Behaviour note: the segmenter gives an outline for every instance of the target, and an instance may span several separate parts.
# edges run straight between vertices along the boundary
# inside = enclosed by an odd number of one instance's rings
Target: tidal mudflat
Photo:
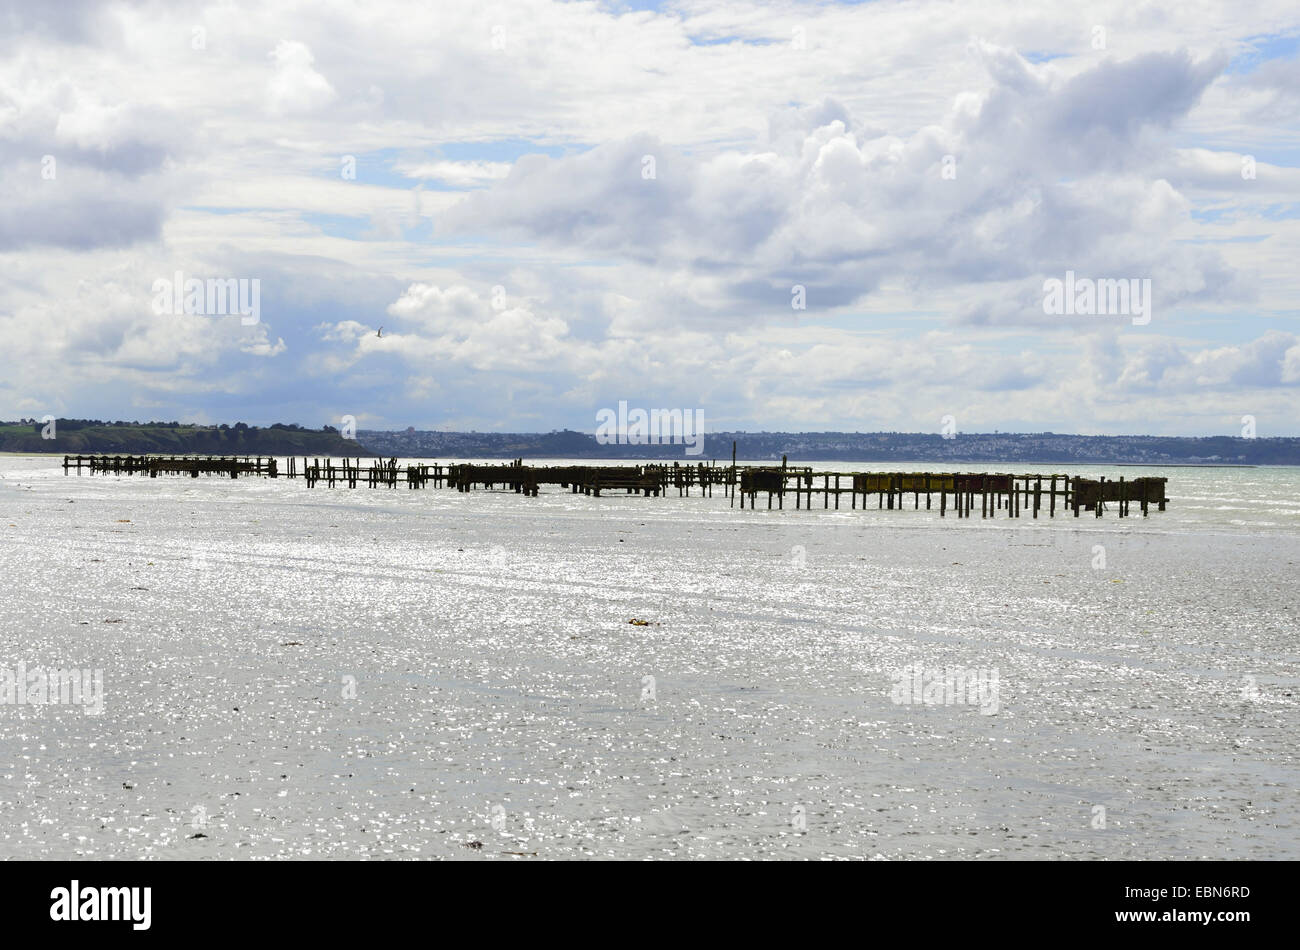
[[[1300,469],[1168,469],[1170,510],[1150,518],[940,519],[936,511],[740,511],[713,499],[326,489],[280,480],[66,478],[50,458],[0,457],[0,565],[7,595],[0,616],[0,668],[101,670],[102,706],[11,700],[0,705],[0,858],[404,858],[530,860],[562,858],[1055,859],[1300,857],[1300,640]],[[960,689],[897,702],[909,671],[966,671],[996,682],[996,703],[978,703]]]

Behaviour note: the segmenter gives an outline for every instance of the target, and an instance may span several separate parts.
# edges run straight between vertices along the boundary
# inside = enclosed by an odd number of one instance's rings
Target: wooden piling
[[[1022,504],[1031,506],[1032,517],[1039,518],[1046,492],[1049,515],[1054,518],[1058,500],[1077,517],[1087,507],[1100,519],[1108,500],[1116,504],[1119,518],[1131,517],[1134,499],[1146,518],[1154,504],[1161,512],[1167,508],[1166,479],[1161,477],[1118,478],[1116,482],[1065,475],[969,473],[850,473],[848,486],[843,472],[816,472],[806,466],[748,466],[743,469],[736,463],[734,443],[732,464],[720,466],[716,461],[687,464],[524,466],[522,458],[506,464],[398,464],[397,458],[374,459],[363,469],[360,458],[331,459],[288,456],[283,470],[274,456],[64,456],[63,472],[158,478],[165,475],[246,477],[250,476],[302,478],[308,488],[346,484],[350,490],[363,480],[369,487],[420,489],[433,485],[468,492],[481,488],[509,491],[524,497],[537,497],[540,484],[555,484],[597,498],[611,489],[629,495],[661,497],[670,481],[678,487],[680,496],[688,498],[697,484],[702,497],[712,497],[714,484],[723,485],[733,509],[738,495],[743,510],[747,493],[751,510],[760,491],[768,495],[768,509],[783,509],[785,493],[794,490],[797,509],[812,508],[813,494],[820,489],[825,511],[833,494],[839,511],[843,492],[849,491],[851,506],[856,511],[860,493],[865,511],[869,494],[877,494],[877,509],[902,510],[907,492],[913,494],[913,511],[919,510],[920,492],[926,492],[926,510],[933,509],[932,493],[938,488],[940,517],[946,517],[950,503],[957,518],[971,518],[978,493],[982,518],[993,517],[1005,504],[1008,517],[1020,517]],[[815,476],[823,478],[821,488],[815,487]]]

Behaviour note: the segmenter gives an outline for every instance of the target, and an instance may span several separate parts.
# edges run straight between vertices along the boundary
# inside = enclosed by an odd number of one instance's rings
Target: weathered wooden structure
[[[201,474],[220,475],[236,478],[243,475],[278,477],[278,460],[272,457],[204,456],[108,455],[64,456],[63,472],[81,474],[84,469],[88,474],[141,475],[155,478],[160,474],[181,474],[197,477]]]
[[[902,509],[910,497],[913,509],[919,509],[923,495],[926,509],[931,511],[937,495],[940,516],[945,516],[950,508],[957,517],[969,517],[978,505],[982,517],[992,517],[1003,511],[1010,517],[1019,517],[1026,507],[1036,519],[1045,507],[1049,517],[1054,517],[1058,506],[1077,517],[1082,509],[1100,516],[1107,502],[1115,502],[1120,517],[1127,517],[1134,502],[1145,517],[1154,503],[1160,511],[1165,510],[1167,477],[1120,478],[1111,481],[1066,475],[983,473],[850,473],[797,470],[784,466],[740,469],[739,490],[742,508],[747,495],[753,508],[759,493],[767,494],[767,507],[784,507],[786,495],[794,495],[795,507],[813,508],[813,495],[820,495],[824,508],[840,508],[842,495],[849,494],[851,508],[868,507],[868,499],[874,495],[879,509]]]
[[[817,495],[824,509],[840,508],[846,494],[850,508],[868,508],[873,495],[879,510],[903,509],[910,499],[914,511],[920,508],[923,495],[927,511],[937,507],[941,517],[969,518],[978,507],[981,517],[1020,517],[1023,511],[1033,516],[1092,512],[1098,518],[1109,503],[1122,518],[1131,515],[1134,504],[1144,517],[1153,505],[1165,511],[1167,478],[1151,476],[1112,479],[1053,474],[898,472],[818,472],[808,467],[763,465],[674,464],[528,466],[520,458],[504,464],[399,464],[398,459],[341,459],[287,458],[283,470],[275,458],[190,456],[64,456],[64,474],[147,475],[153,479],[160,474],[303,478],[309,488],[319,484],[417,489],[443,486],[461,491],[504,490],[535,497],[543,484],[597,497],[611,491],[659,497],[676,487],[679,496],[690,494],[693,487],[710,498],[717,485],[736,506],[755,508],[760,494],[766,495],[766,508],[785,508],[787,496],[793,496],[795,509],[812,509]]]

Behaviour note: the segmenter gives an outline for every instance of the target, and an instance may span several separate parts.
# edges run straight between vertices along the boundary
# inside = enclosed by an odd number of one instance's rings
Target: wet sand
[[[528,860],[554,858],[1300,858],[1298,768],[1300,471],[1226,470],[1173,474],[1171,511],[1145,519],[940,520],[937,512],[729,510],[726,499],[662,499],[315,488],[282,480],[64,478],[47,459],[0,459],[0,565],[10,595],[0,616],[0,664],[104,670],[103,715],[68,706],[0,705],[0,857],[179,858],[365,857]],[[968,704],[895,704],[890,694],[899,670],[916,663],[997,672],[999,709],[991,716]]]

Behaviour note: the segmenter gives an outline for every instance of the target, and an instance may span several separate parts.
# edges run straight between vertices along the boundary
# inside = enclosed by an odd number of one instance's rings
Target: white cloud
[[[1044,427],[1195,431],[1237,396],[1291,419],[1300,366],[1292,324],[1299,292],[1294,57],[1228,70],[1228,57],[1262,46],[1258,35],[1297,27],[1295,5],[1267,0],[1246,14],[1227,1],[1140,15],[1118,0],[1076,13],[1020,3],[847,5],[703,0],[654,12],[550,1],[421,7],[391,2],[313,7],[235,2],[202,8],[123,3],[41,6],[0,1],[0,203],[0,328],[19,367],[0,380],[0,417],[34,413],[37,404],[99,416],[135,405],[202,407],[211,392],[242,394],[221,410],[268,422],[283,411],[319,422],[325,392],[351,385],[376,422],[589,425],[592,407],[627,397],[704,407],[709,418],[752,427],[918,428],[960,404],[964,419],[993,428],[1042,418]],[[174,272],[262,277],[266,312],[260,329],[162,318],[141,310],[153,277]],[[1041,280],[1069,269],[1092,276],[1151,276],[1158,308],[1149,328],[1041,315]],[[1091,24],[1107,24],[1107,50],[1091,49]],[[808,310],[790,309],[792,285],[806,288]],[[57,158],[57,179],[41,179],[44,155]],[[355,179],[339,173],[344,155],[357,158]],[[1241,177],[1243,156],[1255,156],[1256,178]],[[207,30],[204,49],[190,44],[195,24]],[[505,307],[493,307],[493,286],[508,288]]]
[[[270,55],[275,63],[275,69],[268,81],[267,91],[269,110],[277,115],[316,111],[336,98],[336,93],[326,78],[312,67],[315,60],[309,48],[299,41],[281,40]]]
[[[509,172],[511,163],[503,162],[469,161],[433,161],[435,162],[415,163],[396,162],[394,166],[396,171],[410,178],[440,181],[453,186],[464,187],[482,186],[494,180],[504,178]]]

